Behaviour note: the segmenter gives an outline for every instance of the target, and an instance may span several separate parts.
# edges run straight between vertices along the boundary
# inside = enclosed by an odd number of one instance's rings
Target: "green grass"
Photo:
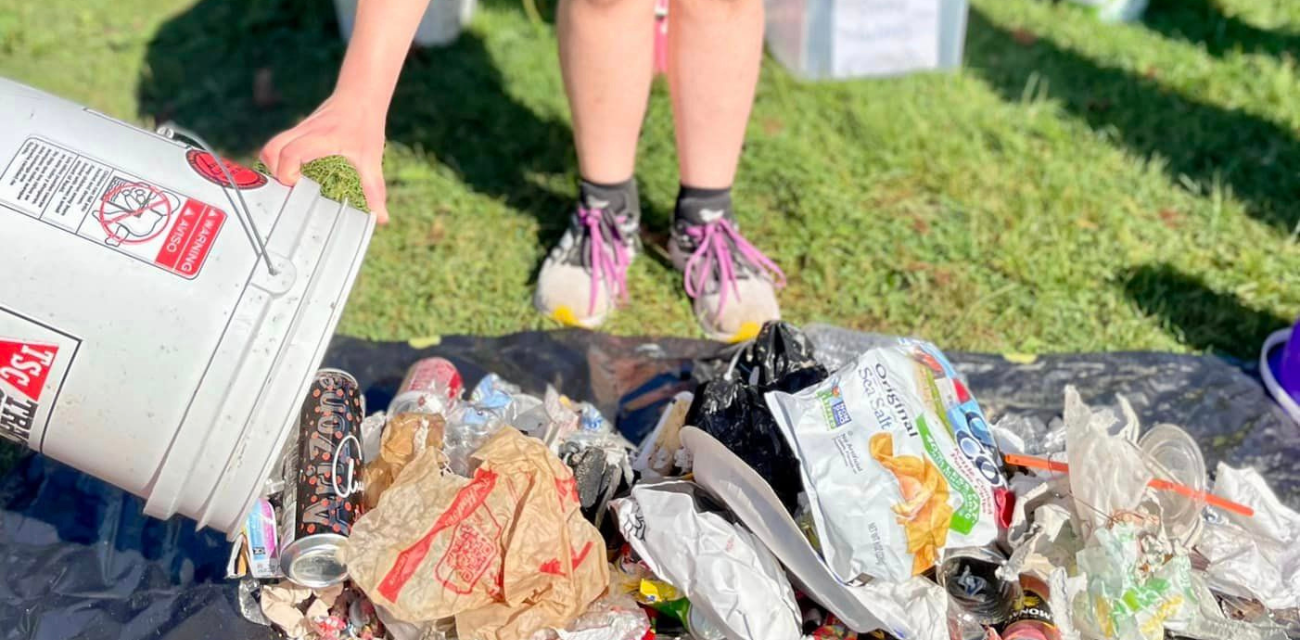
[[[1300,218],[1300,4],[1286,0],[1156,0],[1140,25],[1102,25],[1068,4],[1035,0],[974,0],[964,70],[955,74],[812,84],[800,82],[773,61],[766,61],[736,189],[741,218],[753,240],[785,266],[792,280],[782,299],[788,317],[876,331],[921,334],[950,349],[1027,352],[1155,349],[1252,356],[1264,335],[1300,313],[1300,256],[1291,234]],[[389,340],[458,333],[497,334],[550,325],[530,308],[531,283],[546,247],[563,230],[576,176],[551,25],[530,23],[516,0],[485,0],[472,29],[454,47],[413,53],[396,96],[385,163],[395,222],[378,233],[341,327],[348,334]],[[249,160],[267,137],[303,117],[329,91],[342,51],[328,1],[320,0],[17,0],[0,9],[0,73],[143,125],[174,117],[237,158]],[[614,318],[608,330],[630,334],[697,334],[676,274],[652,253],[631,270],[635,306]],[[642,138],[639,174],[651,231],[663,231],[677,187],[669,105],[664,87],[656,86]],[[327,160],[313,168],[331,194],[358,199],[360,194],[346,164]],[[254,104],[253,77],[268,68],[280,100],[272,106]]]

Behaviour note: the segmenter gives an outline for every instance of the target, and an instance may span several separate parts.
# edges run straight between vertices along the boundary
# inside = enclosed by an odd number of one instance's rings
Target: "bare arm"
[[[274,137],[261,151],[261,158],[279,182],[292,186],[300,178],[302,164],[328,155],[343,155],[357,168],[368,205],[382,223],[387,221],[386,190],[382,172],[382,158],[386,116],[402,66],[419,22],[430,0],[360,0],[354,29],[333,94],[300,124]]]

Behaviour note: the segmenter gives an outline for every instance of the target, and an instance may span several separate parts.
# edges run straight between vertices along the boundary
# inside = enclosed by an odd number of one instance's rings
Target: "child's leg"
[[[539,275],[535,303],[540,311],[565,324],[592,328],[603,322],[619,298],[626,295],[626,272],[639,247],[638,230],[640,211],[633,173],[639,135],[653,74],[654,0],[560,0],[558,19],[560,59],[574,124],[574,134],[581,178],[579,207],[568,230],[546,260]]]
[[[780,317],[774,286],[785,279],[776,265],[740,235],[732,210],[730,189],[734,179],[755,92],[762,55],[763,0],[669,0],[669,67],[681,180],[670,247],[675,265],[684,272],[686,292],[694,298],[694,313],[707,334],[716,339],[737,341],[754,337],[763,323]]]
[[[732,185],[757,84],[762,53],[763,21],[763,0],[669,0],[669,67],[681,180],[683,184],[704,189],[728,188]]]
[[[646,108],[652,78],[654,23],[653,0],[561,0],[558,11],[558,28],[560,59],[574,125],[574,134],[581,175],[584,179],[598,183],[616,183],[632,178],[639,135]]]

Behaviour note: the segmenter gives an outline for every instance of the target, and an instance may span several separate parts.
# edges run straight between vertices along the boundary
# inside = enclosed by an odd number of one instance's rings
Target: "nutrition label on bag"
[[[198,275],[227,218],[224,211],[37,137],[30,137],[23,144],[0,176],[0,202],[19,212],[188,279]]]

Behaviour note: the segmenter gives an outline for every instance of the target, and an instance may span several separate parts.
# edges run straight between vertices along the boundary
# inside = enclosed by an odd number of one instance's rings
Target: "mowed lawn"
[[[802,83],[770,59],[766,60],[735,193],[741,219],[751,238],[785,267],[791,282],[782,299],[788,319],[923,336],[951,349],[1015,352],[1141,350],[1212,352],[1251,359],[1265,335],[1300,313],[1300,256],[1293,236],[1300,214],[1300,4],[1291,0],[1154,0],[1143,23],[1106,26],[1070,4],[1040,0],[975,0],[970,16],[965,66],[959,73],[826,83]],[[472,28],[453,47],[412,53],[390,116],[386,165],[394,222],[377,234],[341,327],[344,333],[379,339],[407,339],[460,333],[495,334],[553,326],[530,307],[533,278],[547,248],[563,230],[575,190],[576,172],[551,23],[531,21],[519,0],[484,0]],[[329,92],[343,49],[327,0],[9,0],[0,7],[0,73],[144,126],[174,118],[237,158],[250,162],[265,139],[303,117]],[[698,335],[678,277],[654,249],[631,269],[632,304],[607,327],[617,333]],[[654,91],[642,138],[639,174],[650,244],[661,243],[677,186],[669,99],[662,83]],[[311,172],[336,196],[360,197],[346,163],[324,161]],[[538,0],[545,17],[555,0]]]

